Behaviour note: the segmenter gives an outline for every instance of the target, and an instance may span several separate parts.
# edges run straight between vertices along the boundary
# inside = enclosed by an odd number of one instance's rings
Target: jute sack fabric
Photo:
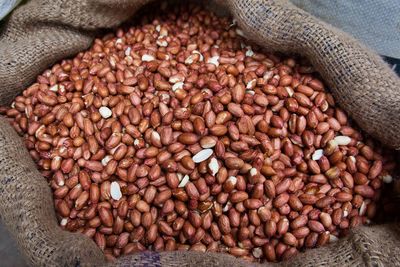
[[[400,124],[400,80],[378,56],[347,35],[318,20],[284,0],[278,1],[269,0],[259,1],[219,0],[220,4],[225,5],[248,37],[268,49],[301,54],[307,57],[324,78],[338,102],[363,129],[384,144],[393,148],[400,148],[400,140],[397,136],[397,128]],[[61,230],[58,226],[53,208],[50,188],[37,170],[20,138],[4,119],[0,117],[0,218],[12,233],[28,263],[34,266],[99,266],[103,265],[120,266],[144,265],[149,266],[249,266],[249,263],[224,254],[189,252],[147,252],[124,257],[113,263],[106,263],[100,249],[89,239],[82,235]],[[0,33],[0,105],[10,104],[13,98],[34,81],[35,77],[45,69],[63,58],[69,57],[87,48],[100,30],[114,27],[132,17],[138,9],[151,0],[78,0],[74,1],[60,0],[51,1],[33,0],[15,10],[2,27]],[[347,237],[326,247],[310,250],[287,262],[282,262],[280,266],[400,266],[400,230],[397,224],[360,227]],[[264,266],[274,265],[267,262]]]
[[[298,7],[310,13],[324,21],[337,27],[351,34],[372,48],[381,55],[388,56],[394,58],[400,58],[400,29],[399,25],[400,1],[396,0],[358,0],[352,1],[332,0],[328,1],[320,0],[289,0]]]

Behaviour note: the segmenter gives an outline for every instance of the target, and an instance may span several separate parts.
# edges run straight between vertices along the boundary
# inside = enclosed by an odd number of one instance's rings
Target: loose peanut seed
[[[295,59],[262,54],[259,48],[246,45],[243,32],[225,18],[219,18],[207,11],[192,6],[158,16],[152,23],[117,31],[115,35],[95,40],[91,49],[48,69],[6,109],[1,109],[18,132],[24,136],[28,150],[52,188],[56,211],[62,228],[83,233],[93,238],[108,259],[150,248],[157,250],[188,250],[226,252],[253,261],[275,261],[290,258],[304,247],[311,248],[335,241],[350,228],[369,221],[377,211],[376,203],[382,184],[392,182],[393,157],[369,140],[363,139],[361,133],[349,124],[346,114],[336,104],[319,80]]]

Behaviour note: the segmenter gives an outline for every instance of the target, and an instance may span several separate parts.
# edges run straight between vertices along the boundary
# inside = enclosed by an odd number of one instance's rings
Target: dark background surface
[[[17,247],[16,243],[12,238],[9,233],[1,223],[0,225],[0,266],[5,267],[18,267],[22,266],[23,267],[27,266],[24,260],[18,250]]]
[[[384,58],[392,67],[396,72],[398,75],[399,77],[400,75],[400,59],[397,59],[389,57],[384,57]],[[400,49],[400,45],[399,43],[399,47]]]

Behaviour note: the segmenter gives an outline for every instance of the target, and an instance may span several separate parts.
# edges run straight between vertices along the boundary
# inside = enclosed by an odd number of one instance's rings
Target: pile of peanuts
[[[152,21],[96,39],[90,49],[47,70],[7,108],[1,108],[0,113],[6,115],[17,132],[24,136],[25,144],[43,176],[47,178],[53,191],[54,204],[61,227],[69,231],[80,232],[92,238],[109,259],[149,249],[159,251],[183,250],[224,252],[252,261],[276,261],[288,259],[306,248],[313,248],[335,241],[352,227],[369,223],[376,213],[382,185],[392,181],[391,171],[396,167],[392,156],[351,126],[345,113],[340,109],[315,72],[304,60],[265,53],[246,41],[241,30],[229,18],[221,18],[198,7],[174,7]]]

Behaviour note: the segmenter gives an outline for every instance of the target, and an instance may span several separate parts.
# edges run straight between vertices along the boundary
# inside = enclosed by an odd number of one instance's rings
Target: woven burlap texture
[[[219,2],[226,6],[249,38],[268,49],[286,52],[297,52],[309,58],[328,84],[339,103],[363,129],[387,145],[396,148],[400,147],[396,129],[400,123],[400,108],[399,80],[379,57],[345,34],[321,22],[285,1],[249,1],[229,0]],[[15,10],[4,24],[0,32],[0,104],[8,104],[45,69],[63,58],[72,56],[88,47],[99,30],[115,27],[134,15],[139,8],[151,0],[79,0],[75,1],[59,0],[51,1],[33,0]],[[5,120],[0,118],[0,217],[16,239],[21,251],[31,266],[97,266],[105,264],[101,252],[92,241],[84,236],[63,231],[57,226],[50,189],[35,167],[21,140]],[[281,263],[282,266],[400,266],[400,232],[397,224],[358,228],[346,238],[326,247],[307,251],[289,262]],[[150,266],[249,266],[247,262],[226,255],[211,253],[205,254],[193,252],[148,252],[120,258],[116,263],[106,265],[129,266],[134,264]]]

